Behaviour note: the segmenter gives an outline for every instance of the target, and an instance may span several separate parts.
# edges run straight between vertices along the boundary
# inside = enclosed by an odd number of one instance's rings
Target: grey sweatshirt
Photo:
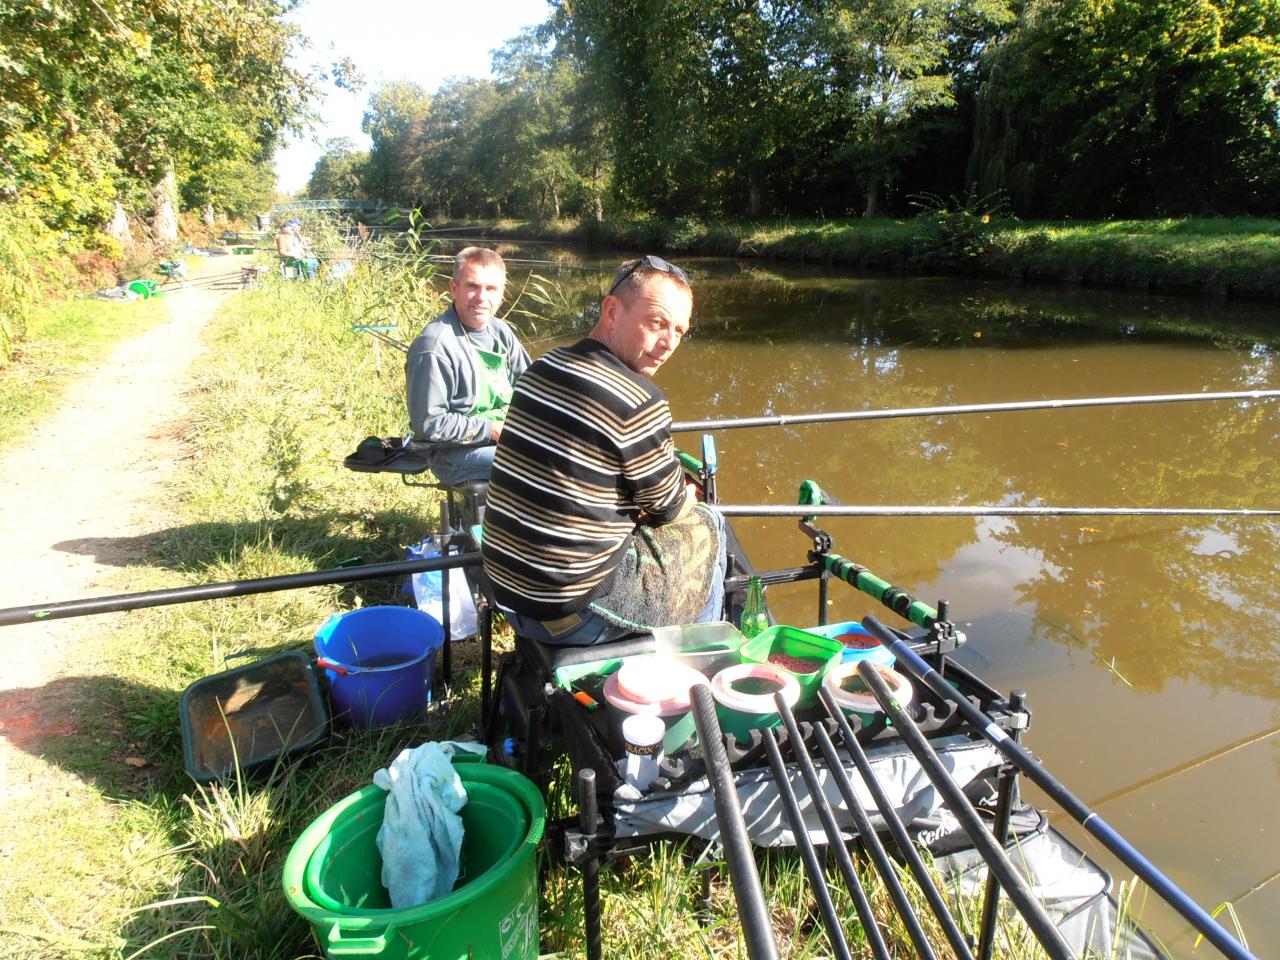
[[[447,311],[428,324],[411,344],[406,361],[406,393],[412,433],[416,439],[435,443],[480,444],[489,442],[491,422],[482,418],[468,415],[476,403],[478,377],[475,354],[467,342],[467,332],[452,305]],[[486,327],[507,357],[507,369],[512,385],[529,364],[529,356],[510,327],[502,320],[493,317]]]

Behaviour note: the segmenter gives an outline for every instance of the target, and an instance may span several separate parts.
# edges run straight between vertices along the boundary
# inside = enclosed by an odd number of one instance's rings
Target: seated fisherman
[[[301,221],[297,219],[290,219],[283,224],[275,239],[278,256],[287,264],[295,264],[307,280],[316,279],[320,262],[311,254],[310,243],[301,233]]]
[[[496,316],[505,288],[505,263],[494,250],[468,246],[456,255],[453,275],[449,285],[454,304],[424,328],[411,344],[406,362],[406,392],[413,438],[435,445],[428,453],[429,467],[440,481],[450,485],[488,477],[516,380],[529,365],[529,356],[508,324]]]
[[[689,330],[693,295],[685,272],[656,256],[623,263],[601,305],[600,319],[586,339],[548,353],[532,364],[517,385],[494,461],[482,545],[484,566],[500,603],[521,635],[562,646],[604,643],[653,627],[719,619],[723,602],[725,559],[724,518],[710,506],[695,503],[693,488],[686,485],[670,436],[671,417],[665,393],[650,381]]]

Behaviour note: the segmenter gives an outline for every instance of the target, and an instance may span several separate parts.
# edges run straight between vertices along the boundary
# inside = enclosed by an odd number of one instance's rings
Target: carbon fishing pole
[[[479,566],[481,558],[477,551],[447,556],[344,567],[263,578],[223,582],[77,600],[0,609],[0,626],[11,625],[207,600],[398,576],[421,572]]]
[[[1280,509],[1151,507],[1050,507],[982,505],[978,506],[854,505],[820,505],[716,504],[715,508],[726,516],[765,517],[804,517],[955,516],[1000,516],[1007,517],[1030,516],[1176,516],[1255,517],[1280,515]]]
[[[1032,753],[1005,733],[994,720],[959,693],[906,643],[873,616],[868,615],[860,622],[876,640],[895,654],[898,663],[938,696],[956,705],[962,718],[1003,754],[1006,758],[1172,907],[1224,955],[1235,960],[1258,960],[1127,840],[1042,766]]]
[[[820,423],[1021,411],[1219,400],[1256,400],[1280,397],[1280,390],[1225,391],[1223,392],[1081,398],[1039,401],[1024,401],[978,404],[834,412],[679,422],[672,424],[671,432],[682,432]]]

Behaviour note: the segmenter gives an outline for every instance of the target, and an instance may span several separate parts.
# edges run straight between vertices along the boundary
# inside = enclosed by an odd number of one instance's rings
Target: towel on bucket
[[[388,792],[383,819],[376,840],[383,862],[381,878],[394,908],[413,907],[450,893],[457,879],[464,826],[458,812],[467,802],[466,792],[449,759],[462,745],[430,742],[402,751],[389,766],[374,773],[373,783]]]

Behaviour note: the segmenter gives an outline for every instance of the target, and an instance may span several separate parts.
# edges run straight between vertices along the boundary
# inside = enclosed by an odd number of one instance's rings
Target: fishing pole
[[[414,573],[479,566],[482,560],[478,551],[417,559],[340,567],[260,578],[219,582],[133,593],[0,609],[0,626],[39,622],[50,620],[265,593],[407,575]]]
[[[821,516],[846,517],[911,516],[1216,516],[1250,517],[1280,515],[1280,509],[1149,507],[1053,507],[985,505],[979,506],[853,505],[824,505],[716,504],[715,508],[726,516],[763,517],[812,517]]]
[[[1280,389],[1175,394],[1101,397],[906,408],[834,412],[679,422],[671,424],[672,433],[720,429],[731,429],[816,423],[854,421],[985,413],[1180,402],[1223,400],[1273,399],[1280,396]]]
[[[1126,839],[1042,766],[1032,753],[1004,732],[993,719],[959,693],[932,667],[895,634],[870,614],[861,623],[876,640],[895,654],[898,663],[936,695],[955,704],[962,718],[995,747],[1024,775],[1032,781],[1100,843],[1116,856],[1223,954],[1233,960],[1257,960],[1254,956]]]

